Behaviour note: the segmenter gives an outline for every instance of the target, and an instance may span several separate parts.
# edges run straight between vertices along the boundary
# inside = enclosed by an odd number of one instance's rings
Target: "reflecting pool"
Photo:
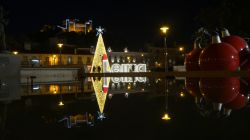
[[[177,138],[184,135],[191,138],[201,138],[205,137],[216,138],[229,138],[232,136],[242,137],[248,133],[250,121],[250,113],[248,99],[249,87],[240,78],[221,79],[183,78],[170,78],[166,79],[156,78],[149,78],[144,82],[117,82],[110,82],[104,103],[102,112],[100,109],[100,103],[98,103],[97,94],[93,87],[91,78],[86,78],[81,81],[51,83],[41,84],[43,83],[25,84],[20,85],[19,90],[14,97],[12,93],[10,98],[1,98],[0,110],[1,138],[5,140],[10,139],[74,139],[78,138],[99,139],[129,139],[143,139]],[[2,91],[5,86],[1,85]],[[5,92],[5,97],[9,96]]]

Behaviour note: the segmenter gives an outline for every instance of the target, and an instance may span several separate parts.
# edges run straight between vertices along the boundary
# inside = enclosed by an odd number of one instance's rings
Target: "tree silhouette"
[[[244,1],[226,0],[222,0],[220,1],[216,1],[216,5],[215,6],[211,6],[207,8],[202,10],[198,16],[194,19],[198,22],[204,27],[208,28],[209,30],[213,30],[217,28],[224,27],[229,29],[231,33],[239,35],[245,36],[249,35],[250,31],[249,25],[250,23],[250,17],[249,13],[250,5],[250,1]]]

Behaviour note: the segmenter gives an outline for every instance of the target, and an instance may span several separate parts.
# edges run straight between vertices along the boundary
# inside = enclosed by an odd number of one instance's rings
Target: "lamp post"
[[[184,47],[180,46],[182,47],[179,47],[179,51],[182,52],[184,51]]]
[[[59,43],[57,44],[60,52],[59,51],[60,55],[59,57],[60,63],[59,62],[60,66],[62,64],[61,61],[61,51],[63,44],[61,43]]]
[[[55,66],[56,64],[56,55],[53,55],[53,63],[51,65]]]
[[[166,40],[167,32],[169,29],[169,27],[165,26],[161,27],[160,29],[164,36],[164,48],[166,49],[165,54],[165,72],[168,72],[168,68],[167,55],[167,47]]]
[[[114,61],[114,57],[113,59],[111,53],[112,55],[112,51],[111,47],[108,47],[108,51],[107,49],[108,53],[109,61],[110,59],[112,64]]]
[[[87,25],[91,24],[89,22],[85,22],[85,36],[87,33]]]

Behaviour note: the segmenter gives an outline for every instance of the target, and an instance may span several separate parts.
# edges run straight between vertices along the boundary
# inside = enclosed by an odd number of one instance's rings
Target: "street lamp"
[[[111,55],[112,51],[111,47],[108,47],[107,52],[108,50],[109,61],[110,59],[113,64],[114,60],[114,59]]]
[[[184,51],[184,47],[179,47],[179,51],[181,52]]]
[[[62,85],[60,83],[59,92],[60,96],[60,100],[58,104],[60,106],[64,106],[62,94]]]
[[[55,59],[56,61],[56,55],[53,55],[53,64],[51,64],[55,66],[56,64]]]
[[[61,51],[63,44],[61,43],[59,43],[57,44],[60,52],[59,61],[60,59],[60,66],[62,64],[61,61]]]
[[[178,47],[180,48],[178,49],[181,54],[182,57],[186,56],[185,55],[184,51],[185,51],[184,47],[180,46],[182,47]]]
[[[167,47],[166,42],[166,38],[167,32],[169,29],[169,27],[165,26],[161,27],[160,29],[164,35],[164,47]]]
[[[89,23],[91,22],[85,22],[85,36],[87,32],[87,25],[91,24]]]
[[[13,51],[13,54],[16,55],[18,54],[18,51]]]
[[[164,48],[166,49],[165,56],[165,72],[169,71],[168,70],[167,59],[167,47],[166,40],[167,32],[169,29],[169,27],[165,26],[161,27],[160,29],[162,32],[164,36]]]

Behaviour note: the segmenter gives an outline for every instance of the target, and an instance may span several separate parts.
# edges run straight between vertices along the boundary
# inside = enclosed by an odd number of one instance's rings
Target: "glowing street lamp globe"
[[[184,47],[179,47],[179,51],[181,52],[184,51]]]
[[[169,27],[165,26],[164,26],[159,29],[163,32],[162,33],[166,34],[169,29]]]
[[[63,44],[61,43],[59,43],[57,44],[59,48],[62,48]]]
[[[58,105],[60,106],[64,106],[64,105],[63,101],[60,101]]]
[[[13,54],[16,55],[18,54],[18,51],[13,51]]]

